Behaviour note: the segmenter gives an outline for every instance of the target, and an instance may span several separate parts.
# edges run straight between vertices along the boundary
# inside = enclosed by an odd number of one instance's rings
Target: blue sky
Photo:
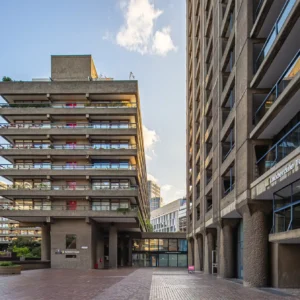
[[[0,2],[1,45],[0,56],[0,77],[9,76],[15,80],[28,80],[50,76],[50,55],[59,54],[92,54],[98,73],[121,80],[128,79],[131,70],[139,84],[147,158],[147,171],[150,178],[154,178],[162,187],[162,194],[166,203],[185,195],[185,64],[185,0],[59,0],[45,1],[35,0],[25,1],[11,0]]]

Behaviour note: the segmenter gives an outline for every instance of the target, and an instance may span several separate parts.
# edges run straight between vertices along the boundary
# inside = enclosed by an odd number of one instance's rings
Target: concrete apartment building
[[[185,198],[181,199],[178,199],[163,206],[151,212],[150,217],[150,221],[153,227],[153,232],[186,232],[186,199]]]
[[[300,248],[300,208],[299,204],[300,172],[300,89],[300,41],[299,37],[300,23],[300,0],[294,0],[217,0],[187,0],[187,182],[188,231],[187,236],[189,243],[189,264],[195,264],[197,270],[202,270],[207,273],[217,273],[222,277],[229,278],[233,277],[243,279],[244,285],[253,286],[300,287],[300,264],[298,259]]]
[[[150,218],[147,200],[147,181],[138,85],[137,81],[117,81],[98,78],[91,55],[51,56],[51,80],[34,80],[30,82],[0,82],[0,94],[7,103],[1,105],[0,115],[8,122],[0,125],[0,134],[7,142],[0,146],[0,155],[10,162],[0,165],[0,175],[11,181],[11,185],[0,189],[0,195],[10,200],[11,204],[1,208],[0,216],[21,222],[23,226],[40,226],[42,231],[42,260],[50,260],[52,268],[73,268],[84,269],[109,267],[114,269],[119,265],[132,265],[132,238],[140,236],[141,232],[147,231],[145,221]]]
[[[147,186],[148,200],[150,208],[150,211],[152,211],[161,207],[162,203],[161,193],[160,192],[160,188],[158,184],[151,180],[148,180],[147,182]]]

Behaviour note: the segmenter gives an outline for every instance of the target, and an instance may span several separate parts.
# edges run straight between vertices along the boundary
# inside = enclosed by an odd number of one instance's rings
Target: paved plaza
[[[245,299],[249,300],[256,299],[268,299],[272,300],[283,299],[300,299],[294,290],[287,290],[281,291],[273,289],[263,289],[245,288],[242,284],[232,281],[219,279],[213,276],[201,274],[202,273],[188,274],[186,270],[178,269],[153,269],[149,268],[137,269],[132,269],[104,270],[92,270],[88,271],[47,269],[41,270],[23,271],[21,276],[4,276],[0,277],[0,299],[7,300],[65,300],[63,299],[74,300],[92,299],[97,300],[142,300],[146,299],[157,300],[167,300],[172,299],[177,300],[209,299],[213,300],[218,299]]]

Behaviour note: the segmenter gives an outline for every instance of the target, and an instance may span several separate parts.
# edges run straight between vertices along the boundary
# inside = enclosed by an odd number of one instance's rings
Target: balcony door
[[[67,210],[76,210],[77,208],[77,201],[67,201]]]

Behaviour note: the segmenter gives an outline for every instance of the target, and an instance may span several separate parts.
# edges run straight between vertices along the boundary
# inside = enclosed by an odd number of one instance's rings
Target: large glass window
[[[181,240],[178,240],[178,247],[179,251],[183,251],[186,252],[187,250],[187,240],[183,239],[179,239]]]
[[[159,239],[159,251],[168,251],[168,239]]]
[[[177,239],[169,239],[169,251],[178,251],[177,246]]]
[[[144,239],[143,241],[142,239],[142,249],[140,250],[145,251],[149,251],[149,240],[148,239]]]
[[[156,239],[150,239],[150,251],[158,251],[158,240]]]
[[[159,254],[159,267],[168,267],[168,254]]]
[[[74,234],[67,234],[66,237],[66,249],[76,249],[76,235]]]
[[[178,267],[187,267],[187,255],[185,254],[178,254]]]
[[[132,244],[133,246],[133,251],[142,251],[143,240],[139,239],[134,239]]]
[[[177,267],[177,254],[169,254],[169,267]]]

